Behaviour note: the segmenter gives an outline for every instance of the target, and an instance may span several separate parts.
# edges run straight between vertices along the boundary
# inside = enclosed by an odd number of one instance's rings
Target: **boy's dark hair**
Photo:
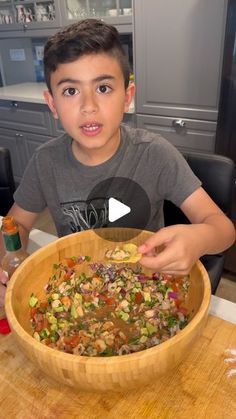
[[[50,93],[51,91],[50,78],[52,73],[56,70],[59,64],[72,62],[84,55],[100,53],[106,53],[117,59],[120,65],[124,78],[125,89],[127,88],[129,83],[129,78],[130,72],[129,63],[121,44],[118,32],[115,27],[108,24],[100,20],[94,19],[85,19],[64,28],[48,39],[44,48],[44,66],[45,80]]]

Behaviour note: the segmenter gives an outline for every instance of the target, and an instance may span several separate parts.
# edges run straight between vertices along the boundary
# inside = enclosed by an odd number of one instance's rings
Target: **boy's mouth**
[[[101,124],[94,122],[92,123],[84,124],[80,126],[80,128],[85,135],[90,136],[94,136],[101,132],[102,126]]]

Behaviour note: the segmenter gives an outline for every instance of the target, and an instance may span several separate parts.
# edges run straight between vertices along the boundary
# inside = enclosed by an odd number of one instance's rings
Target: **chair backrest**
[[[235,167],[234,163],[230,158],[216,154],[202,153],[185,153],[184,156],[193,171],[202,182],[202,186],[214,201],[229,218],[232,210],[235,184]],[[211,281],[213,294],[216,291],[223,269],[225,253],[221,254],[215,255],[207,255],[202,258],[203,263],[208,271]],[[176,224],[190,223],[188,220],[179,208],[169,201],[165,201],[164,206],[164,217],[166,226]]]
[[[0,147],[0,215],[6,215],[9,210],[14,202],[13,198],[13,194],[15,190],[15,184],[13,174],[11,159],[10,153],[8,149]]]

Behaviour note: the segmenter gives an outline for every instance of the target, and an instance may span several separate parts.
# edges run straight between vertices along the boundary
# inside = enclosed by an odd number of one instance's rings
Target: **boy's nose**
[[[93,94],[84,94],[82,98],[81,108],[81,112],[84,113],[92,113],[96,112],[98,107],[97,108],[97,103],[95,98]]]

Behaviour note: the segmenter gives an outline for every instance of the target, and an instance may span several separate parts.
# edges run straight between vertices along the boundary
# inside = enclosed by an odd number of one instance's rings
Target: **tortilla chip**
[[[105,255],[109,262],[116,263],[136,263],[141,259],[142,255],[141,253],[138,253],[136,244],[131,243],[127,243],[120,247],[118,246],[115,248],[113,252],[109,250],[110,251],[107,251]],[[123,258],[121,254],[120,257],[116,259],[115,254],[115,253],[119,252],[123,252],[122,251],[125,253]]]

